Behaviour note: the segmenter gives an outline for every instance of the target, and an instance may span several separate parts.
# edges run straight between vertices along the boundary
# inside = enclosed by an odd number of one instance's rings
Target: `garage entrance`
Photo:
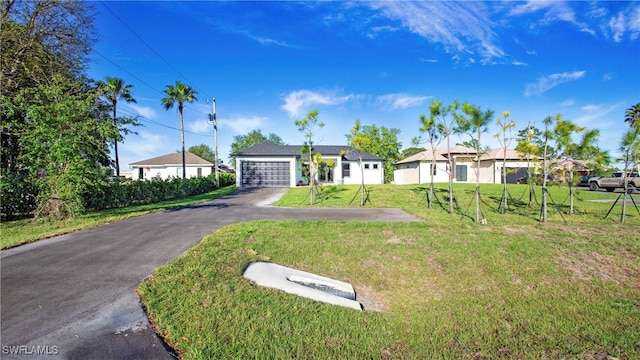
[[[290,162],[276,162],[244,161],[242,163],[241,174],[242,178],[241,183],[242,187],[290,187]]]

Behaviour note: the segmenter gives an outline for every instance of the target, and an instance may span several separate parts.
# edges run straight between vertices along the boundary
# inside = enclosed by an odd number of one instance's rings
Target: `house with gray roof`
[[[182,152],[177,152],[153,158],[135,162],[129,164],[131,170],[131,176],[133,180],[150,180],[154,178],[163,179],[167,179],[173,177],[178,178],[182,178]],[[192,153],[185,153],[186,178],[199,177],[206,177],[213,173],[213,162],[208,161]]]
[[[231,154],[236,160],[236,186],[241,187],[294,187],[301,184],[307,184],[309,180],[306,175],[308,166],[307,156],[302,153],[303,145],[279,145],[268,141]],[[366,184],[382,184],[384,180],[383,158],[367,152],[360,152],[352,147],[344,145],[313,145],[312,154],[318,153],[322,156],[322,161],[319,167],[317,181],[324,184],[361,184],[363,179]]]

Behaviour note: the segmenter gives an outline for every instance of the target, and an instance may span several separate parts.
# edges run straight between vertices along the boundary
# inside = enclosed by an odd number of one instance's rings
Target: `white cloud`
[[[220,127],[224,127],[231,128],[235,133],[242,134],[248,133],[252,130],[259,129],[268,119],[267,117],[251,116],[246,117],[244,116],[240,116],[229,119],[219,119],[218,123]]]
[[[568,99],[559,104],[559,106],[565,107],[572,106],[575,104],[575,100],[573,99]]]
[[[131,158],[133,162],[161,155],[159,152],[164,150],[164,153],[169,153],[174,150],[166,148],[167,141],[166,137],[162,135],[143,130],[138,132],[138,135],[129,135],[123,143],[119,147],[123,153],[123,158]],[[120,167],[128,165],[126,164],[122,163]]]
[[[510,10],[509,15],[514,16],[543,12],[543,16],[540,22],[543,26],[558,21],[563,21],[571,23],[577,26],[581,31],[593,34],[595,33],[587,24],[580,22],[576,19],[576,15],[574,11],[566,2],[558,1],[549,1],[531,0],[524,3],[516,2],[517,5]]]
[[[281,107],[288,112],[291,117],[299,116],[305,110],[315,105],[338,105],[347,102],[356,96],[352,94],[343,96],[339,96],[336,91],[326,91],[321,93],[308,90],[298,90],[287,94],[284,98],[285,104]]]
[[[517,66],[528,66],[528,64],[527,63],[515,60],[513,62],[512,60],[512,65]]]
[[[600,105],[589,104],[581,107],[583,114],[577,118],[574,119],[575,123],[586,127],[592,122],[601,118],[606,119],[603,121],[599,121],[595,122],[594,128],[606,128],[610,125],[616,124],[606,118],[609,114],[619,109],[622,105],[622,103],[618,103],[607,107]]]
[[[432,42],[442,44],[447,52],[454,53],[460,53],[471,50],[480,54],[483,59],[483,63],[492,59],[504,56],[503,50],[497,45],[492,27],[493,25],[486,4],[478,2],[456,2],[424,1],[419,2],[391,1],[368,2],[367,4],[376,10],[380,10],[384,16],[399,21],[410,31]]]
[[[607,24],[614,42],[621,42],[628,31],[629,37],[633,40],[637,39],[640,35],[640,7],[632,5],[628,10],[619,12],[617,16],[611,17]]]
[[[144,118],[152,120],[156,118],[157,117],[157,113],[152,108],[148,107],[139,106],[135,104],[129,103],[131,104],[127,104],[136,114]]]
[[[577,80],[585,76],[585,71],[575,71],[573,72],[568,72],[552,74],[541,78],[534,83],[527,84],[525,90],[524,95],[528,97],[532,95],[540,95],[545,92],[563,83]]]
[[[185,125],[186,130],[187,130],[194,133],[201,134],[212,133],[213,131],[213,126],[205,119],[199,119],[195,121],[187,122]]]
[[[413,96],[406,94],[400,93],[395,94],[388,94],[377,97],[378,102],[389,108],[393,110],[404,109],[421,105],[429,99],[431,98],[427,96]]]

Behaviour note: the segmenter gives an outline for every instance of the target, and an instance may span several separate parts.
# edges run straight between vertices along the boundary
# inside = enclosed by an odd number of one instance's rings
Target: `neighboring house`
[[[309,181],[302,175],[308,165],[307,156],[302,154],[302,145],[278,145],[271,142],[265,142],[231,154],[236,159],[236,186],[241,187],[293,187]],[[384,180],[383,158],[366,152],[361,152],[362,160],[362,172],[360,166],[358,152],[350,146],[315,145],[312,153],[321,153],[323,161],[319,168],[317,181],[326,184],[361,184],[363,177],[365,184],[382,184]]]
[[[516,183],[518,179],[524,177],[527,173],[527,163],[526,154],[524,154],[512,149],[506,149],[506,154],[502,147],[497,149],[491,149],[484,153],[480,157],[480,183],[493,183],[498,184],[503,183],[502,175],[503,167],[503,160],[506,158],[505,166],[507,171],[506,180],[507,183]],[[531,158],[528,165],[533,168],[538,158]]]
[[[172,178],[182,178],[182,152],[173,153],[153,158],[132,163],[129,164],[133,180],[150,180],[154,178],[165,179]],[[209,176],[213,171],[213,163],[191,153],[185,153],[186,178]]]
[[[436,148],[436,167],[434,177],[434,182],[448,182],[449,176],[449,158],[453,159],[453,174],[455,182],[475,182],[475,174],[472,170],[473,162],[476,157],[476,150],[466,147],[457,145],[451,147],[448,152],[446,148]],[[395,164],[396,169],[394,172],[394,183],[399,184],[411,184],[430,183],[430,178],[429,172],[431,168],[432,154],[431,150],[429,149],[402,160]]]
[[[449,176],[448,158],[453,159],[453,177],[455,182],[476,183],[477,151],[471,148],[457,145],[452,147],[449,151],[443,147],[436,149],[436,168],[434,174],[434,182],[448,182]],[[394,184],[421,184],[430,182],[429,172],[432,167],[432,150],[427,150],[395,163]],[[502,172],[504,153],[503,149],[492,149],[480,155],[479,183],[502,183]],[[507,149],[506,155],[507,183],[515,183],[518,178],[526,174],[527,162],[523,154],[511,149]]]

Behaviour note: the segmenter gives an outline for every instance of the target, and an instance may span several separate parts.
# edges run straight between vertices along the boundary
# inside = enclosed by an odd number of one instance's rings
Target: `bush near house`
[[[174,178],[166,180],[136,181],[114,179],[85,187],[82,193],[82,203],[85,211],[94,211],[124,207],[134,205],[147,204],[205,193],[216,189],[214,176],[184,179]],[[15,178],[3,177],[0,181],[0,188],[2,192],[2,198],[0,210],[3,220],[31,216],[36,207],[35,202],[38,195],[36,187],[31,185],[28,181]],[[235,174],[220,173],[220,188],[235,184]]]

